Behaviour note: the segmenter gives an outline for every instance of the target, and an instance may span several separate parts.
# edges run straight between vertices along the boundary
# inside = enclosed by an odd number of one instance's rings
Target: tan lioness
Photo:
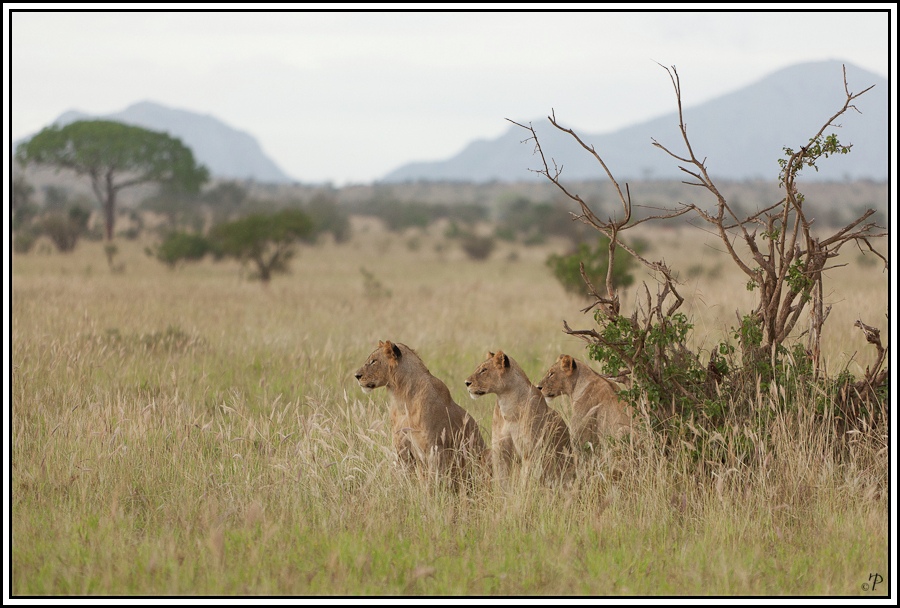
[[[390,414],[394,445],[400,461],[410,468],[431,474],[437,473],[448,476],[455,487],[463,477],[471,476],[483,457],[486,447],[477,423],[466,411],[453,400],[447,387],[442,381],[431,374],[419,356],[408,346],[380,340],[379,345],[362,366],[355,373],[355,378],[365,393],[382,386],[386,387],[390,401]]]
[[[574,445],[578,448],[596,447],[598,439],[608,436],[620,437],[632,429],[631,409],[619,398],[614,384],[600,375],[585,363],[579,361],[563,353],[550,368],[538,385],[539,389],[548,400],[564,394],[571,398],[573,411],[570,426]]]
[[[497,403],[493,411],[491,456],[494,476],[502,487],[508,487],[516,463],[521,463],[525,472],[530,472],[535,461],[540,462],[541,478],[546,481],[571,481],[574,475],[574,463],[569,432],[567,426],[559,413],[549,407],[540,391],[532,384],[525,373],[516,362],[501,351],[487,354],[487,359],[478,366],[465,382],[472,399],[491,393],[497,394]]]

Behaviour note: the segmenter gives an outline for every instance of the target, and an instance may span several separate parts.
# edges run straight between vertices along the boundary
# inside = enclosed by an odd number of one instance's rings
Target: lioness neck
[[[574,371],[572,379],[572,392],[571,397],[573,402],[576,401],[586,393],[590,388],[591,383],[589,374],[593,373],[593,370],[589,368],[585,369],[585,365],[583,363],[579,362],[578,368]]]
[[[514,380],[508,383],[503,391],[498,393],[498,404],[504,417],[509,420],[516,420],[522,418],[527,410],[538,408],[542,405],[546,406],[542,394],[530,381],[527,376],[517,365],[513,365],[511,371]]]

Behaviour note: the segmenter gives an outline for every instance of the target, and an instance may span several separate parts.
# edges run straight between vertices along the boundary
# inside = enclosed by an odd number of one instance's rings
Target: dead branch
[[[683,184],[705,188],[715,199],[715,207],[707,211],[694,204],[679,203],[675,208],[664,208],[641,219],[634,219],[632,194],[627,183],[622,188],[600,154],[573,129],[561,125],[553,110],[548,118],[553,127],[569,135],[596,160],[615,189],[622,207],[621,217],[600,219],[579,194],[569,190],[561,180],[562,166],[546,156],[533,125],[506,120],[528,131],[542,168],[536,170],[579,206],[579,213],[572,216],[609,237],[606,295],[600,293],[580,265],[580,274],[594,302],[582,312],[597,309],[596,320],[606,328],[622,322],[621,330],[629,343],[617,344],[595,330],[572,330],[564,320],[564,331],[593,345],[603,346],[618,356],[632,378],[641,377],[673,396],[677,394],[696,404],[703,396],[663,370],[689,357],[695,362],[700,360],[682,343],[661,343],[657,329],[673,323],[673,317],[684,301],[671,270],[663,261],[653,262],[619,239],[622,232],[645,222],[676,218],[692,212],[718,237],[736,266],[749,278],[748,288],[758,289],[759,301],[752,314],[737,316],[740,328],[748,318],[762,330],[762,339],[742,340],[745,364],[768,360],[771,370],[776,369],[779,347],[789,338],[805,311],[809,311],[808,347],[816,376],[820,368],[820,342],[824,323],[832,308],[824,302],[823,271],[840,265],[827,265],[845,243],[854,242],[861,250],[864,245],[887,264],[887,259],[873,248],[869,239],[887,236],[885,229],[867,220],[875,213],[871,209],[825,239],[812,236],[813,221],[805,215],[803,194],[796,188],[796,176],[805,166],[813,166],[820,157],[850,150],[833,136],[821,139],[827,129],[845,112],[857,109],[853,102],[873,87],[852,94],[843,69],[845,99],[841,108],[825,121],[808,143],[795,152],[787,148],[779,178],[786,195],[779,201],[740,218],[718,189],[707,170],[705,157],[699,158],[690,140],[683,114],[680,78],[675,67],[663,67],[669,76],[675,93],[680,138],[685,150],[678,153],[654,139],[651,144],[669,155],[689,178]],[[613,264],[618,247],[656,274],[658,282],[655,299],[645,282],[630,319],[623,319],[613,277]],[[884,378],[886,353],[877,334],[858,320],[857,324],[879,349],[876,366],[866,372],[866,381],[870,384]],[[706,366],[708,390],[717,390],[722,375],[712,356]]]
[[[880,369],[884,362],[886,355],[886,351],[882,344],[880,334],[880,330],[871,326],[867,325],[860,320],[857,320],[854,325],[862,330],[866,338],[867,342],[874,345],[876,349],[876,360],[874,366],[867,367],[866,376],[868,379],[876,371]]]

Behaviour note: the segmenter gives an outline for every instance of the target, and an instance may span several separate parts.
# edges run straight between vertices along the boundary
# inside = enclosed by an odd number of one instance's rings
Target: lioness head
[[[356,371],[354,375],[363,391],[367,393],[376,388],[384,386],[388,383],[391,373],[397,366],[402,356],[402,352],[398,346],[389,341],[379,341],[379,345],[367,359],[365,364]]]
[[[510,369],[510,360],[501,350],[495,353],[487,352],[487,357],[465,381],[470,397],[474,399],[489,393],[494,393],[502,389],[505,383],[505,377]]]
[[[575,385],[577,365],[576,361],[569,355],[561,354],[550,368],[538,384],[537,387],[547,399],[552,399],[562,394],[572,395]]]

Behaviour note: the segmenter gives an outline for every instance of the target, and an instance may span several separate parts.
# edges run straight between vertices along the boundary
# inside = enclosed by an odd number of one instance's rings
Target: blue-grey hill
[[[861,179],[886,180],[888,175],[888,84],[885,78],[842,61],[832,60],[793,65],[775,72],[750,85],[698,105],[684,108],[684,117],[695,154],[706,159],[711,178],[738,180],[777,178],[784,145],[795,148],[804,144],[842,105],[845,100],[842,65],[846,65],[849,88],[853,94],[876,85],[856,102],[859,112],[849,111],[840,119],[841,129],[833,129],[842,143],[853,143],[851,154],[821,162],[819,172],[809,171],[803,178],[830,180]],[[382,181],[388,183],[432,181],[512,182],[544,179],[528,169],[540,169],[540,159],[533,155],[533,144],[521,142],[529,133],[513,125],[498,139],[473,141],[454,157],[441,161],[408,163],[387,174]],[[564,107],[555,107],[558,122],[576,131],[588,143],[593,145],[618,179],[685,179],[675,160],[651,144],[654,139],[680,155],[685,149],[679,133],[674,91],[672,94],[672,113],[606,134],[587,133],[567,121]],[[532,119],[546,155],[564,166],[563,177],[568,180],[607,179],[600,165],[568,136],[552,127],[546,118]],[[690,82],[689,70],[680,70],[684,96],[689,98]],[[513,115],[507,117],[525,125],[530,119]],[[659,78],[668,78],[661,69]]]

